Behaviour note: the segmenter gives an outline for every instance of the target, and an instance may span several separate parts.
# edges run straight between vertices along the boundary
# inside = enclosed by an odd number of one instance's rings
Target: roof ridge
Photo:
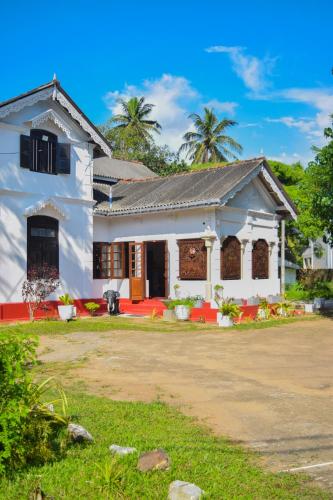
[[[210,171],[216,170],[220,168],[223,169],[227,167],[236,166],[242,163],[242,164],[260,160],[263,161],[267,159],[263,156],[257,157],[244,160],[240,160],[232,162],[226,165],[206,168],[194,171],[184,172],[162,176],[153,177],[149,177],[142,179],[134,179],[136,180],[128,179],[130,180],[125,179],[120,181],[119,183],[124,184],[128,184],[134,182],[143,182],[155,180],[155,181],[160,180],[177,177],[192,175]]]
[[[47,88],[50,87],[59,85],[59,81],[57,80],[52,80],[48,82],[23,93],[0,102],[0,107],[6,106],[6,105],[11,103],[12,102],[23,98],[38,92]]]

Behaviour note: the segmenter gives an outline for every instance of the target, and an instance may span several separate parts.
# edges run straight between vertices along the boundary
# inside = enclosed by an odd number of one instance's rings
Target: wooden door
[[[143,300],[145,297],[145,248],[144,243],[131,242],[129,245],[129,267],[130,289],[130,296],[131,300]]]

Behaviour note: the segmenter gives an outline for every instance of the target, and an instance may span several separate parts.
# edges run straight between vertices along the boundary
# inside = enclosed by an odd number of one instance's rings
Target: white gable
[[[232,198],[227,204],[227,206],[249,210],[253,210],[261,212],[275,212],[277,205],[272,199],[258,179],[254,179]]]

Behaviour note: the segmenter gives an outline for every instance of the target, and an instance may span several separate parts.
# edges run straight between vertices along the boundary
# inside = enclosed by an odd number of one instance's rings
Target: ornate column
[[[209,227],[208,226],[205,232],[204,236],[202,238],[205,242],[205,246],[207,250],[207,280],[205,286],[205,300],[209,302],[212,298],[212,293],[211,270],[211,256],[213,244],[213,242],[216,238],[215,234],[211,231]]]
[[[241,279],[244,279],[244,258],[245,254],[246,246],[249,241],[249,239],[241,239]]]
[[[276,243],[274,241],[270,241],[272,242],[269,242],[269,278],[272,278],[272,272],[274,268],[273,267],[273,261],[274,251]]]
[[[281,221],[281,268],[281,272],[280,285],[281,295],[284,295],[285,291],[285,242],[286,244],[285,235],[285,219],[282,218]]]

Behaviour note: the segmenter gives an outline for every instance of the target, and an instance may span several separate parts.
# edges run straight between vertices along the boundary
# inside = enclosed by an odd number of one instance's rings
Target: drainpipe
[[[111,198],[113,198],[112,191],[112,186],[111,184],[109,191],[109,207],[112,208],[113,199]]]
[[[281,253],[280,262],[281,270],[280,285],[281,295],[284,295],[285,291],[285,219],[281,219]]]
[[[207,280],[205,286],[205,299],[207,302],[211,300],[212,300],[212,293],[211,270],[211,256],[213,244],[213,242],[216,238],[214,234],[215,233],[212,233],[209,226],[205,232],[205,234],[202,238],[205,242],[205,246],[207,250]]]

